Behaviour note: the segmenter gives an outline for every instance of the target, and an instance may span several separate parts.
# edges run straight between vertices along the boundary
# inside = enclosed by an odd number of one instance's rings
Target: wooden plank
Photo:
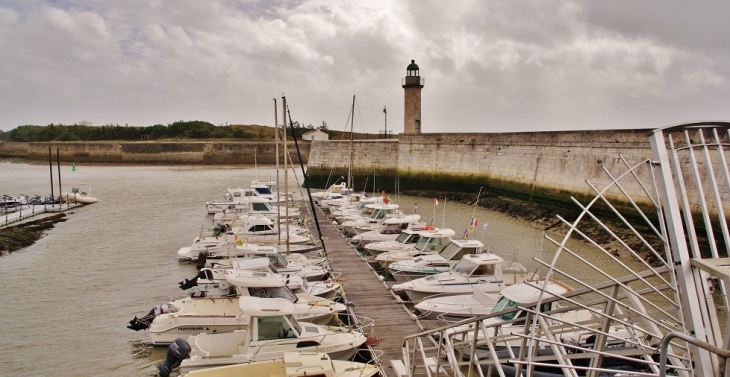
[[[375,335],[380,343],[371,348],[384,352],[378,361],[385,375],[398,376],[393,367],[393,361],[402,360],[402,343],[405,336],[420,332],[421,328],[415,322],[405,307],[396,300],[384,283],[379,279],[378,274],[367,262],[367,258],[360,255],[319,208],[316,208],[322,234],[326,239],[325,244],[332,271],[342,273],[344,291],[347,302],[352,305],[352,309],[356,315],[369,318],[374,321]]]

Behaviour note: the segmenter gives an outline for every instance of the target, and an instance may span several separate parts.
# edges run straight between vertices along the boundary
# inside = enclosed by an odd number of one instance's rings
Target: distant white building
[[[309,131],[303,134],[302,136],[302,140],[310,141],[319,140],[326,141],[329,139],[329,135],[326,133],[318,129],[314,129],[316,130]]]

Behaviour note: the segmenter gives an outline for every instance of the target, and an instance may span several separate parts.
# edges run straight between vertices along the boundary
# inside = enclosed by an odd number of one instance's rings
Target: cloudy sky
[[[694,120],[730,120],[730,1],[459,1],[425,0],[394,1],[272,0],[0,0],[0,129],[8,130],[24,124],[73,123],[148,125],[184,120],[204,120],[216,124],[274,124],[274,99],[286,95],[294,121],[319,126],[325,120],[330,129],[345,130],[353,95],[356,95],[355,131],[375,133],[384,128],[383,106],[387,106],[388,130],[403,131],[403,90],[400,83],[412,58],[420,67],[425,84],[422,94],[422,127],[424,132],[499,132],[584,129],[653,128]]]

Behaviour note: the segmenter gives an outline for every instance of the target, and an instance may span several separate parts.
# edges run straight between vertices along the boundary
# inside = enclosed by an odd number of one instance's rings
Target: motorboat
[[[224,333],[202,333],[188,338],[187,340],[191,347],[190,358],[182,361],[179,369],[183,374],[198,369],[216,367],[258,360],[266,360],[283,356],[284,351],[311,351],[326,352],[331,358],[345,360],[350,359],[367,339],[361,332],[345,327],[325,326],[299,321],[293,315],[296,311],[292,302],[285,299],[274,298],[242,297],[239,301],[241,314],[249,320],[247,329]]]
[[[373,377],[380,374],[380,368],[374,365],[350,361],[332,360],[327,353],[308,351],[294,351],[290,352],[284,352],[282,357],[269,360],[257,361],[251,361],[228,366],[209,368],[192,371],[180,377],[223,377],[246,376],[289,377],[308,377],[312,376],[329,377]]]
[[[216,199],[206,202],[206,209],[209,214],[214,214],[230,208],[230,206],[249,205],[251,204],[250,198],[257,197],[267,200],[275,205],[286,201],[283,197],[281,202],[273,202],[269,199],[260,195],[258,191],[252,188],[228,188],[227,191],[222,199]]]
[[[295,310],[294,315],[297,319],[320,324],[328,324],[338,313],[346,311],[346,306],[320,297],[294,293],[286,285],[287,278],[279,274],[257,271],[250,271],[246,280],[244,274],[238,274],[230,284],[235,286],[237,295],[221,296],[209,296],[204,292],[178,299],[163,305],[156,306],[146,315],[140,318],[136,317],[129,321],[128,328],[136,331],[147,329],[153,346],[168,344],[178,338],[197,334],[203,332],[220,333],[247,328],[248,318],[240,312],[238,298],[251,296],[269,298],[275,297],[284,298],[293,303]]]
[[[79,184],[78,187],[74,187],[70,192],[65,192],[61,194],[61,199],[68,203],[72,203],[91,204],[97,202],[97,198],[90,196],[91,188],[89,184]]]
[[[383,253],[391,251],[398,251],[408,246],[415,246],[420,238],[420,230],[412,229],[404,229],[396,238],[395,240],[387,241],[380,241],[369,243],[362,248],[372,256],[376,256]]]
[[[257,192],[258,196],[267,199],[281,207],[283,203],[285,203],[293,199],[293,195],[289,194],[288,197],[274,192],[276,184],[275,182],[267,181],[259,181],[255,180],[251,182],[250,188]]]
[[[446,272],[467,254],[477,254],[482,252],[484,245],[481,241],[475,240],[453,240],[439,254],[422,255],[410,260],[404,260],[391,263],[388,267],[389,271],[393,277],[398,283],[402,283],[429,275]]]
[[[303,265],[299,263],[287,261],[282,255],[277,252],[262,253],[252,254],[249,258],[265,259],[269,262],[269,266],[274,269],[280,274],[288,276],[298,276],[308,281],[315,282],[324,279],[328,272],[327,270],[320,266],[315,266]],[[241,267],[245,260],[237,259],[228,259],[232,268],[231,275],[235,275],[236,271],[246,269]]]
[[[214,294],[222,295],[229,291],[231,284],[226,278],[225,272],[233,270],[231,260],[222,260],[217,262],[212,263],[210,267],[202,268],[195,277],[180,282],[180,288],[185,289],[194,287],[198,290],[204,290]],[[331,278],[319,281],[308,281],[299,276],[288,274],[283,274],[287,278],[286,285],[294,292],[331,299],[335,298],[341,293],[342,285]],[[237,259],[236,268],[241,270],[254,271],[277,274],[283,273],[271,265],[270,260],[267,264],[267,258]]]
[[[287,219],[291,220],[301,218],[301,212],[296,208],[286,208],[282,206],[272,206],[271,201],[261,197],[250,197],[245,203],[237,204],[231,204],[220,212],[216,212],[213,217],[215,222],[231,222],[235,220],[240,216],[245,215],[259,215],[267,217],[273,220],[278,218],[283,220]]]
[[[30,208],[31,203],[28,197],[24,195],[21,195],[17,197],[10,195],[5,194],[0,197],[0,213],[10,213],[18,211],[22,211]]]
[[[350,241],[350,244],[357,247],[363,247],[368,244],[374,242],[379,242],[392,241],[396,240],[403,230],[412,229],[421,230],[427,223],[420,221],[420,215],[416,214],[413,214],[383,219],[379,229],[361,233],[354,235]]]
[[[426,255],[437,254],[443,251],[446,247],[450,245],[455,232],[451,229],[445,228],[424,227],[418,234],[417,244],[413,245],[405,244],[396,245],[394,244],[368,248],[367,251],[379,249],[385,251],[374,258],[383,268],[387,268],[391,264],[395,262],[410,260],[414,258]]]
[[[372,204],[366,205],[366,211],[360,216],[349,218],[340,225],[340,228],[346,236],[351,236],[365,231],[363,226],[370,224],[380,225],[385,220],[387,216],[392,217],[399,215],[404,216],[403,212],[398,209],[398,204]]]
[[[539,311],[543,313],[555,312],[544,319],[549,323],[564,326],[559,335],[561,342],[566,343],[587,345],[596,339],[589,339],[590,333],[581,329],[580,323],[586,323],[596,319],[591,310],[587,309],[580,309],[561,311],[560,306],[554,298],[559,298],[573,289],[560,281],[551,280],[546,282],[542,281],[525,282],[506,287],[502,291],[499,298],[492,308],[489,317],[483,320],[485,326],[499,325],[499,336],[506,337],[515,334],[525,334],[525,326],[529,326],[530,322],[526,320],[529,313],[537,310],[536,304],[542,296],[542,304]],[[631,339],[636,333],[628,330],[621,324],[616,324],[606,329],[611,338],[618,339]],[[474,331],[464,331],[457,339],[469,341],[473,339]],[[514,339],[501,346],[517,347],[521,341],[519,337],[512,337]],[[456,326],[448,331],[459,332],[468,329],[473,325]],[[612,346],[619,346],[618,342],[614,341]],[[479,332],[479,338],[483,338],[483,334]],[[638,333],[638,326],[634,325]]]
[[[316,204],[321,204],[321,201],[349,195],[349,190],[345,182],[332,184],[325,190],[321,192],[315,192],[311,193],[311,197]]]
[[[473,294],[466,294],[442,296],[424,299],[414,306],[421,314],[421,318],[429,320],[437,320],[458,321],[480,315],[485,315],[491,312],[494,305],[501,297],[499,292],[495,293],[490,285],[485,284],[474,286]]]
[[[482,253],[480,254],[466,254],[453,267],[450,271],[436,274],[398,284],[392,286],[393,291],[403,291],[412,302],[419,303],[427,297],[437,295],[443,296],[471,294],[478,285],[484,293],[498,294],[505,286],[521,283],[528,279],[528,274],[526,268],[518,262],[505,262],[503,258],[493,253]]]
[[[217,243],[213,240],[207,242],[196,239],[192,245],[193,246],[180,248],[177,253],[177,256],[180,261],[197,261],[199,267],[205,266],[208,261],[215,261],[230,258],[241,257],[245,257],[259,253],[263,248],[269,248],[283,254],[289,252],[284,258],[290,261],[297,262],[308,265],[321,265],[326,263],[326,258],[305,258],[300,257],[301,253],[313,252],[321,249],[319,246],[303,244],[276,244],[260,245],[247,242],[235,235],[232,237],[228,236],[219,238]]]
[[[228,234],[232,234],[246,242],[258,244],[272,244],[279,243],[285,240],[291,244],[303,244],[312,242],[308,228],[293,225],[283,226],[274,222],[268,217],[257,215],[244,215],[239,217],[231,223],[223,223],[215,224]]]
[[[330,211],[329,218],[333,219],[336,223],[340,223],[344,221],[343,219],[349,217],[360,215],[362,214],[368,204],[379,204],[383,203],[383,197],[380,196],[376,197],[367,197],[363,198],[359,201],[348,204],[343,205],[336,209],[333,209]]]

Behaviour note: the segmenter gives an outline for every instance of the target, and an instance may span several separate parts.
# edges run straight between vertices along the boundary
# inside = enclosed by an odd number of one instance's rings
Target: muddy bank
[[[565,235],[569,228],[557,217],[559,216],[571,223],[581,214],[581,210],[576,206],[570,207],[547,203],[535,202],[506,197],[487,192],[482,192],[478,205],[484,208],[503,213],[515,218],[529,222],[539,229]],[[657,262],[655,256],[649,252],[640,250],[647,250],[642,239],[638,237],[617,217],[607,209],[596,206],[595,211],[605,216],[600,219],[608,226],[611,231],[633,250],[638,250],[642,258],[652,264]],[[580,230],[589,237],[617,257],[629,257],[629,253],[625,247],[594,221],[584,217],[580,224]],[[477,198],[477,193],[446,193],[435,191],[403,191],[407,195],[441,198],[473,206]],[[627,220],[655,250],[663,253],[662,242],[641,219],[628,216]],[[582,239],[577,233],[573,233],[573,238]]]
[[[5,229],[0,229],[0,255],[4,255],[27,247],[33,244],[45,234],[45,232],[53,228],[56,223],[66,221],[66,213],[61,213],[16,225]]]

